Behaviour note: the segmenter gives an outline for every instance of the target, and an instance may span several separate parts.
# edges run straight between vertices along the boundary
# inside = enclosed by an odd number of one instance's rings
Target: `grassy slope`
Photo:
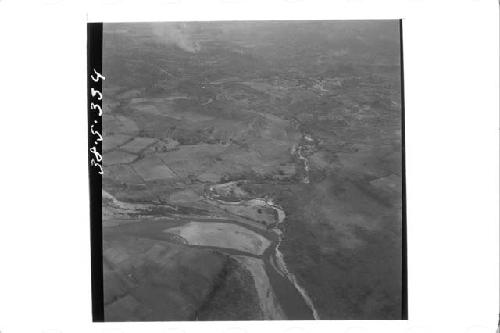
[[[286,235],[283,249],[287,262],[310,293],[317,307],[321,317],[332,319],[399,319],[401,312],[401,221],[396,209],[389,209],[362,192],[348,180],[334,186],[336,180],[332,177],[327,179],[317,186],[307,186],[292,192],[283,200],[289,213],[286,223]],[[348,197],[350,192],[354,192],[358,201],[351,201]],[[346,192],[336,192],[337,186],[342,186]]]
[[[215,251],[192,248],[164,241],[141,238],[120,233],[106,233],[104,240],[104,267],[105,315],[106,321],[126,321],[193,320],[205,318],[255,319],[260,316],[257,297],[252,278],[237,262],[227,256]],[[230,308],[231,312],[225,311]]]

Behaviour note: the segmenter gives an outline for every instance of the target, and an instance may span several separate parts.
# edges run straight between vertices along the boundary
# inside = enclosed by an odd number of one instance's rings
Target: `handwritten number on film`
[[[97,150],[97,145],[102,142],[103,139],[101,133],[94,129],[94,126],[99,122],[96,119],[90,128],[91,135],[95,136],[94,146],[89,149],[93,156],[90,161],[90,165],[99,168],[99,174],[103,175],[102,160],[102,156]],[[96,101],[101,101],[103,97],[101,92],[95,89],[96,88],[91,88],[91,95]],[[92,81],[96,82],[96,84],[100,80],[105,80],[105,77],[94,69],[94,74],[90,75]],[[90,102],[90,108],[92,111],[96,111],[98,116],[101,117],[102,115],[102,109],[100,105]]]

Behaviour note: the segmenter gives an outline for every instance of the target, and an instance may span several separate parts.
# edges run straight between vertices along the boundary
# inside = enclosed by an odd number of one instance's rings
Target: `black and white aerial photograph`
[[[402,63],[399,20],[334,21],[239,21],[103,23],[102,60],[103,89],[102,94],[102,251],[104,320],[110,322],[137,321],[338,320],[406,320],[404,176]]]

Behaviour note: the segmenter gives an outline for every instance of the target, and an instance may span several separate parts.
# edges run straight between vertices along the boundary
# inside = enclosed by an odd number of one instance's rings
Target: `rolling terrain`
[[[397,21],[287,21],[279,22],[232,22],[104,24],[103,46],[104,97],[103,104],[103,224],[105,321],[202,320],[364,319],[401,319],[402,265],[402,202],[401,93],[399,47],[399,26]]]

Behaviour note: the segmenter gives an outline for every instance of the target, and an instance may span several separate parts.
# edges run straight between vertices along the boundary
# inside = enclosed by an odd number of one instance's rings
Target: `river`
[[[282,229],[286,220],[286,214],[283,208],[270,198],[254,198],[246,200],[236,201],[225,201],[214,195],[213,186],[207,195],[208,199],[214,200],[221,203],[233,206],[252,206],[261,208],[263,206],[274,209],[276,216],[276,222],[271,230],[276,235],[276,240],[272,242],[271,250],[264,253],[264,259],[266,266],[271,268],[280,276],[288,281],[292,285],[295,292],[299,294],[303,302],[307,307],[311,314],[312,318],[318,320],[320,318],[311,298],[303,286],[301,286],[296,276],[290,270],[287,266],[284,256],[280,249],[280,247],[284,239],[284,234]],[[278,295],[278,298],[282,300],[281,304],[287,313],[293,312],[294,316],[299,315],[301,305],[295,304],[294,310],[290,306],[290,302],[294,302],[294,295],[284,295],[283,290],[283,286],[275,283],[272,287]],[[227,184],[218,184],[222,187],[227,187]],[[290,293],[290,289],[286,288],[288,293]],[[267,270],[269,275],[273,273]],[[270,281],[274,280],[270,275]],[[307,172],[306,176],[308,180]]]
[[[312,299],[304,287],[300,283],[297,277],[287,266],[285,256],[280,248],[285,238],[286,214],[283,208],[270,197],[259,197],[249,198],[235,182],[212,185],[203,198],[212,203],[216,202],[220,204],[247,209],[261,210],[265,208],[274,211],[273,217],[266,227],[259,225],[259,221],[253,220],[253,224],[245,224],[228,216],[217,218],[213,217],[215,222],[221,222],[240,226],[257,233],[268,240],[270,244],[262,255],[253,255],[227,247],[217,249],[237,257],[247,257],[262,260],[265,273],[269,282],[269,289],[257,290],[260,295],[274,293],[280,305],[266,304],[270,306],[262,306],[263,311],[268,308],[272,312],[279,313],[278,307],[283,310],[287,318],[294,319],[320,319],[318,312],[315,307]],[[109,201],[105,211],[116,217],[132,214],[139,214],[149,208],[150,205],[125,203],[118,200],[110,194],[103,190],[103,197]],[[309,148],[299,144],[292,149],[292,153],[303,161],[305,174],[302,183],[309,183],[309,165],[308,160],[304,153]],[[180,220],[191,221],[209,221],[210,216],[199,216],[170,213],[171,217],[175,217]],[[146,232],[152,223],[140,224],[136,227],[139,231]],[[279,319],[282,317],[269,312],[265,317],[271,319]],[[261,301],[271,303],[272,297],[261,297]],[[238,201],[223,200],[230,197],[236,195]],[[254,270],[254,279],[258,280],[259,276],[255,276]],[[245,216],[247,220],[252,218]],[[186,240],[184,244],[189,245]],[[218,191],[213,189],[218,187]],[[261,275],[259,280],[263,280]]]
[[[276,267],[274,267],[277,271],[279,273],[285,276],[294,286],[301,295],[305,302],[312,312],[314,319],[318,320],[320,319],[317,310],[316,310],[312,301],[306,290],[300,285],[295,275],[290,272],[285,262],[284,255],[280,250],[280,246],[283,240],[283,233],[278,227],[274,229],[278,236],[278,240],[275,246],[275,258]],[[278,218],[278,225],[284,222],[286,215],[283,209],[279,206],[270,201],[269,205],[276,210]]]

